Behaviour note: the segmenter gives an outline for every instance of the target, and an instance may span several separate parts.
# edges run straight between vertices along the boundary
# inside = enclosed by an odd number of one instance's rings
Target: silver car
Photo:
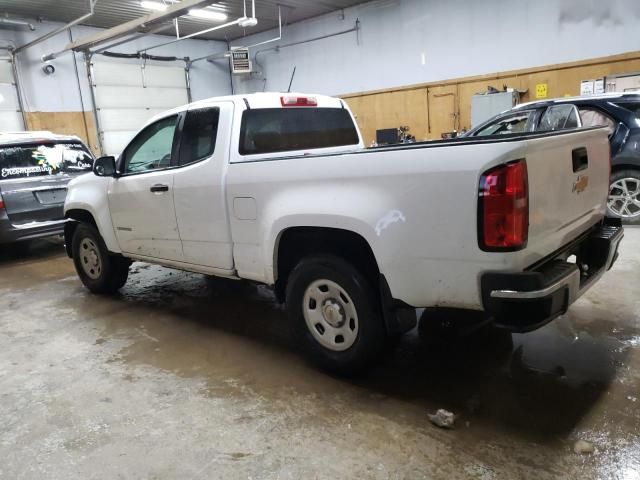
[[[68,182],[74,177],[91,171],[93,165],[94,157],[78,137],[55,135],[49,132],[18,132],[16,133],[0,133],[0,244],[33,239],[63,233],[65,221],[63,211]]]

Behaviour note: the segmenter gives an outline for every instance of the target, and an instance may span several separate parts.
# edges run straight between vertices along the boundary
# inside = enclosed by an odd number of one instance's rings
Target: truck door
[[[119,166],[120,176],[111,180],[108,192],[109,204],[116,236],[123,252],[161,259],[183,261],[182,248],[179,236],[174,205],[174,174],[170,164],[175,150],[175,141],[179,115],[173,115],[153,123],[141,131],[126,148],[120,159]]]
[[[174,199],[176,216],[183,249],[185,262],[227,270],[233,270],[233,251],[225,195],[225,175],[228,163],[233,112],[233,102],[220,102],[203,107],[194,107],[187,111],[183,122],[174,172]]]

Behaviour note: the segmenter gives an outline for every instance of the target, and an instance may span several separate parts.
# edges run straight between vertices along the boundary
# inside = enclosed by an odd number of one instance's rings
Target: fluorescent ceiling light
[[[168,7],[167,5],[156,1],[142,0],[140,3],[141,7],[150,10],[161,11],[165,11]]]
[[[206,9],[193,9],[189,11],[188,15],[193,17],[210,20],[219,21],[223,21],[228,18],[226,14],[212,10]],[[147,0],[142,0],[140,3],[141,7],[149,10],[160,11],[165,11],[168,7],[168,5],[159,1]],[[173,1],[170,3],[174,3]]]
[[[189,11],[189,16],[205,19],[219,21],[223,21],[228,18],[226,14],[219,12],[207,9],[193,9]]]

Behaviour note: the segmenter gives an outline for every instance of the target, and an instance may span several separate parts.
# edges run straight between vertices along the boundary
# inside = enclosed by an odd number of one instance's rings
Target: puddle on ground
[[[0,286],[12,294],[37,295],[49,305],[43,315],[55,316],[69,311],[94,334],[89,349],[102,349],[117,345],[110,360],[127,368],[122,381],[135,384],[151,368],[202,381],[201,396],[234,400],[250,396],[260,408],[238,415],[237,422],[250,421],[278,410],[310,409],[304,420],[308,425],[343,425],[347,430],[357,416],[388,419],[413,431],[434,432],[425,414],[443,407],[460,415],[459,428],[450,435],[462,451],[509,440],[529,442],[552,457],[556,451],[564,455],[577,435],[595,443],[600,452],[597,460],[585,459],[585,464],[596,462],[604,477],[638,470],[640,415],[637,401],[640,382],[640,327],[633,303],[623,304],[609,313],[606,285],[572,309],[566,316],[537,331],[519,336],[489,328],[471,337],[453,342],[425,341],[419,328],[409,333],[385,353],[377,366],[361,378],[349,379],[328,376],[305,363],[292,345],[286,313],[269,288],[248,282],[217,279],[135,262],[128,282],[121,294],[113,297],[93,296],[72,280],[73,267],[56,246],[44,248],[44,254],[26,265],[10,265]],[[535,462],[524,455],[518,462]],[[56,277],[55,288],[47,282]]]

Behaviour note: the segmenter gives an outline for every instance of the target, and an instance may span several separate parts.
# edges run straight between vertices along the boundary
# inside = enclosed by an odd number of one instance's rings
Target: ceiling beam
[[[164,11],[154,12],[122,24],[86,37],[81,38],[76,41],[68,43],[62,51],[43,56],[43,61],[50,60],[67,51],[86,51],[99,45],[106,42],[115,40],[130,34],[142,31],[147,31],[159,24],[187,14],[189,10],[197,8],[203,8],[216,2],[216,0],[183,0],[182,2],[171,5]]]
[[[41,36],[26,44],[17,47],[14,51],[16,54],[33,46],[47,40],[52,37],[64,31],[68,30],[74,26],[84,21],[93,16],[95,7],[97,0],[90,0],[89,2],[90,8],[89,12],[62,26]]]

